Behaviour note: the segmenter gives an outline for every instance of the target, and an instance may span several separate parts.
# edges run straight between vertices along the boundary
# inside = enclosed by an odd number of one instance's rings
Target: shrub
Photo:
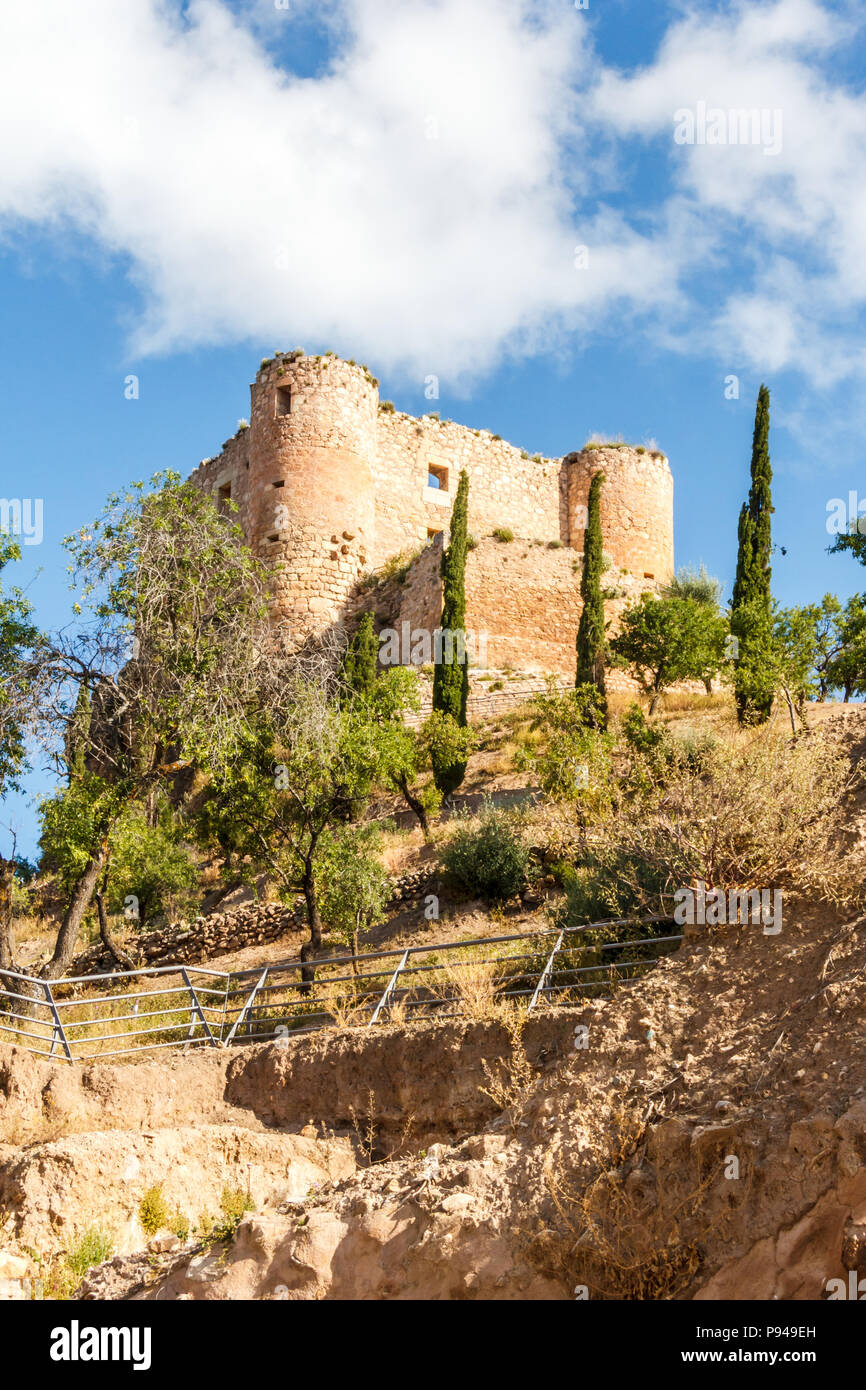
[[[75,1243],[67,1247],[65,1254],[65,1261],[71,1273],[82,1280],[90,1268],[111,1258],[114,1250],[113,1239],[98,1227],[92,1226]]]
[[[139,1205],[139,1220],[143,1230],[147,1236],[152,1236],[167,1226],[170,1219],[169,1210],[163,1194],[162,1184],[157,1184],[150,1187],[145,1193]]]
[[[250,1193],[239,1186],[227,1184],[223,1187],[220,1200],[222,1219],[217,1219],[207,1232],[208,1238],[218,1241],[231,1239],[245,1214],[255,1209],[255,1204]]]
[[[517,768],[534,772],[545,795],[554,802],[579,805],[581,818],[589,812],[603,813],[611,800],[611,738],[591,724],[599,722],[599,698],[594,686],[582,686],[579,690],[559,692],[551,681],[547,694],[535,696],[529,705],[532,715],[531,731],[538,736],[534,745],[519,748],[515,760]]]
[[[443,853],[443,865],[448,875],[458,886],[489,901],[504,900],[514,896],[527,886],[530,875],[530,850],[523,842],[513,816],[486,798],[482,804],[476,825],[465,812],[461,815],[455,835]]]
[[[499,527],[494,530],[492,534],[493,538],[503,543],[509,543],[514,541],[514,533],[510,528],[504,527]]]
[[[567,888],[573,921],[598,916],[671,912],[674,891],[698,879],[717,888],[774,888],[844,905],[860,902],[863,891],[840,849],[851,812],[844,798],[853,781],[844,757],[824,738],[812,737],[795,742],[766,730],[737,741],[696,748],[671,740],[670,755],[676,763],[655,769],[651,754],[643,763],[644,783],[601,828],[592,827],[573,856],[574,876]]]

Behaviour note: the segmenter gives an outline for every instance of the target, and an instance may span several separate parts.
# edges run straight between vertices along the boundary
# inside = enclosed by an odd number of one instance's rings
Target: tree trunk
[[[15,861],[0,858],[0,968],[15,970],[14,945],[12,933],[12,897]]]
[[[398,785],[404,799],[418,820],[425,842],[429,842],[430,835],[429,830],[429,822],[425,807],[420,799],[411,791],[407,777],[404,773],[398,779]]]
[[[655,712],[660,699],[660,691],[655,690],[652,695],[647,717],[651,718]]]
[[[313,847],[304,862],[303,887],[310,936],[308,941],[303,944],[300,954],[302,963],[320,954],[322,947],[322,928],[313,869]],[[315,968],[304,963],[301,972],[301,979],[309,986],[315,979]]]
[[[98,848],[90,859],[75,885],[70,902],[59,929],[53,956],[40,973],[43,978],[54,979],[61,977],[71,963],[83,919],[92,899],[101,874],[105,866],[108,851],[106,834]]]
[[[352,963],[353,973],[356,977],[359,973],[357,958],[359,950],[359,933],[357,927],[353,934],[352,940],[353,958]]]
[[[106,886],[105,877],[97,889],[94,894],[98,917],[101,941],[117,965],[127,970],[135,970],[135,964],[131,956],[120,948],[111,936],[105,907],[104,894]]]
[[[712,684],[712,677],[704,677],[704,681],[705,689],[707,695],[713,695]]]
[[[796,721],[795,706],[789,690],[787,686],[783,686],[783,691],[787,702],[793,735],[797,735],[797,726]]]

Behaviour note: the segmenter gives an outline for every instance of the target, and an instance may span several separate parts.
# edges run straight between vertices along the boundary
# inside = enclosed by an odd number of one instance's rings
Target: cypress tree
[[[583,605],[576,640],[577,663],[575,684],[578,689],[587,685],[594,686],[598,694],[598,721],[603,728],[607,723],[607,708],[605,678],[605,620],[601,581],[603,570],[603,547],[600,510],[601,492],[605,476],[600,472],[593,476],[589,489],[587,526],[585,531],[583,563],[580,590]]]
[[[442,557],[443,603],[441,622],[443,641],[441,657],[434,665],[433,694],[433,711],[449,716],[461,727],[465,727],[469,683],[468,660],[465,637],[466,609],[465,584],[465,570],[468,545],[468,474],[462,469],[451,517],[449,544]],[[433,769],[436,786],[443,795],[450,795],[463,780],[466,769],[466,760],[446,761],[434,756]]]
[[[771,570],[771,517],[773,510],[771,494],[772,473],[769,452],[769,390],[762,384],[758,395],[751,458],[751,483],[748,500],[741,508],[738,525],[738,554],[731,609],[731,630],[738,642],[734,683],[738,719],[742,722],[762,723],[769,718],[773,702],[774,682],[771,654],[772,625]]]
[[[355,695],[370,696],[373,692],[378,672],[378,644],[373,624],[373,613],[367,610],[362,616],[358,629],[348,645],[343,662],[343,680],[350,691]]]

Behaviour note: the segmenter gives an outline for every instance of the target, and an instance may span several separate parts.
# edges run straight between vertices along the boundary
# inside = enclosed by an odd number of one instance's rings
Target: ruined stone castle
[[[557,459],[531,455],[485,430],[474,430],[431,414],[417,419],[379,400],[378,384],[367,368],[331,355],[310,358],[299,351],[264,361],[251,388],[251,414],[217,456],[202,463],[192,478],[221,502],[234,501],[248,543],[271,571],[277,613],[301,635],[317,632],[373,607],[379,624],[435,630],[441,614],[439,562],[461,469],[469,476],[469,529],[474,542],[467,561],[467,626],[485,634],[489,668],[573,674],[575,637],[580,611],[579,586],[589,484],[597,470],[605,473],[601,507],[611,618],[640,591],[669,580],[673,572],[673,480],[666,457],[658,451],[619,445],[590,445]]]

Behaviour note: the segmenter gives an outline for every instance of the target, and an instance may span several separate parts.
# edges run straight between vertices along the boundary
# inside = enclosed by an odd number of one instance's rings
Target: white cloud
[[[43,1],[37,6],[21,1],[0,14],[0,125],[16,132],[0,154],[0,218],[8,224],[68,220],[125,257],[147,305],[136,343],[144,352],[254,336],[285,346],[312,337],[367,356],[378,365],[453,375],[487,368],[508,344],[545,341],[616,294],[648,305],[670,294],[675,275],[662,252],[618,219],[575,224],[569,190],[587,180],[588,166],[564,163],[563,148],[580,142],[574,90],[583,62],[581,18],[560,5],[507,0],[346,0],[339,13],[344,29],[334,60],[321,79],[297,79],[280,68],[248,27],[218,0],[193,0],[186,22],[158,0]],[[577,240],[603,245],[586,272],[573,269],[573,248]]]
[[[572,334],[637,326],[666,346],[695,347],[770,371],[820,362],[817,385],[865,369],[855,323],[866,296],[866,111],[860,98],[826,76],[834,49],[850,32],[841,16],[812,0],[753,1],[725,14],[697,7],[674,20],[656,56],[634,74],[607,70],[591,46],[588,16],[560,0],[329,0],[319,8],[303,0],[278,13],[261,0],[235,14],[224,0],[192,0],[184,16],[171,0],[6,0],[0,14],[0,229],[70,226],[126,260],[143,303],[134,343],[143,353],[255,338],[276,346],[323,341],[385,369],[455,378],[489,369],[506,352],[551,352]],[[723,107],[779,107],[784,120],[783,151],[770,158],[759,148],[673,145],[673,111],[702,101]],[[291,75],[293,24],[307,24],[313,7],[330,22],[333,46],[328,67],[315,78]],[[638,167],[634,196],[612,211],[619,155],[651,139],[664,150],[668,174],[647,190]],[[589,246],[589,266],[575,270],[574,247]],[[626,178],[623,159],[617,193],[632,194]]]
[[[866,303],[866,115],[862,94],[834,84],[832,51],[852,34],[848,21],[811,0],[776,0],[769,4],[742,4],[731,14],[692,13],[671,28],[654,62],[634,75],[605,74],[595,94],[595,114],[624,136],[663,136],[671,142],[675,184],[682,204],[697,213],[717,254],[723,253],[713,297],[718,308],[705,329],[689,336],[719,353],[774,371],[790,368],[802,371],[819,387],[864,368],[855,315]],[[754,108],[781,112],[782,150],[770,155],[753,145],[673,145],[674,111],[697,108],[699,102],[725,111]]]

